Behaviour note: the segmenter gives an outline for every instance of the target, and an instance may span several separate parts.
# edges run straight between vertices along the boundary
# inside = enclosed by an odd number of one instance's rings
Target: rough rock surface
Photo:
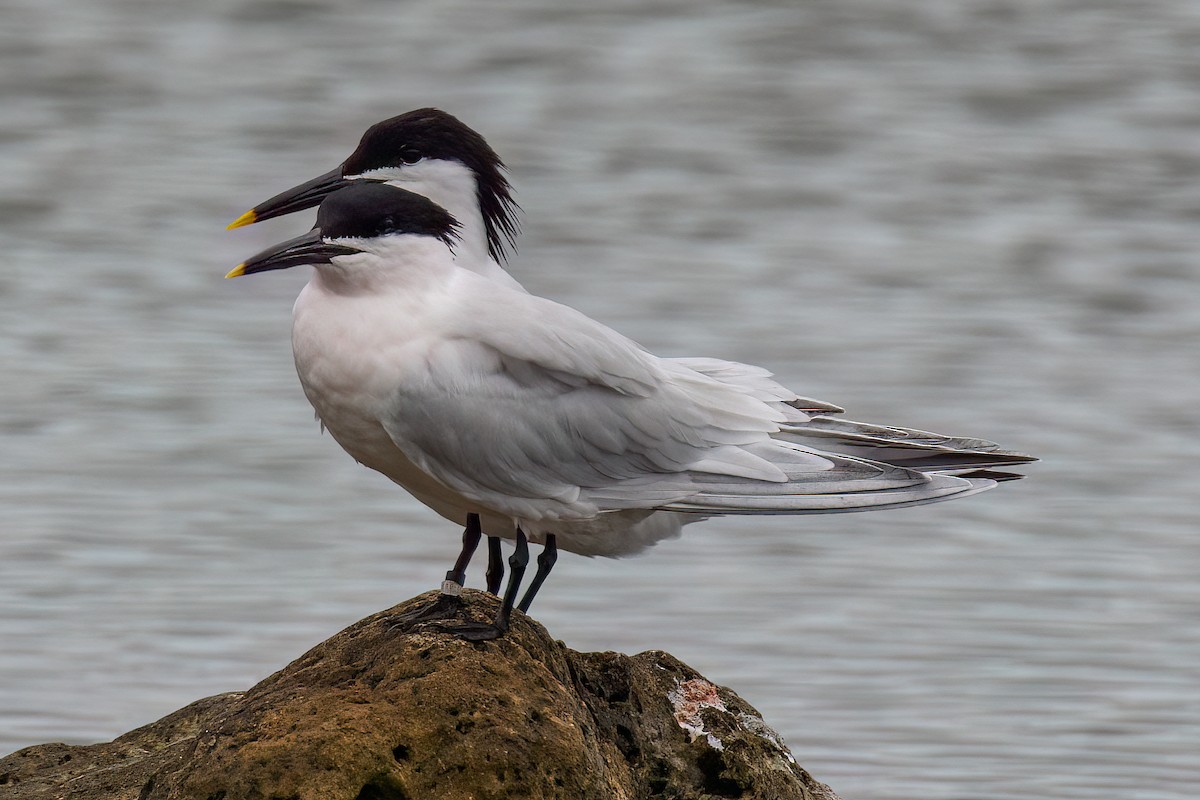
[[[580,800],[739,798],[836,800],[836,795],[797,766],[785,746],[754,709],[729,690],[714,685],[665,652],[651,651],[631,657],[616,653],[577,653],[552,639],[541,625],[516,612],[511,631],[498,640],[473,644],[410,616],[435,602],[431,592],[354,624],[249,690],[209,697],[108,743],[86,746],[51,744],[29,747],[0,760],[0,797],[13,800],[61,798],[232,800],[387,800],[541,798]],[[495,612],[494,597],[465,591],[458,617],[486,620]]]

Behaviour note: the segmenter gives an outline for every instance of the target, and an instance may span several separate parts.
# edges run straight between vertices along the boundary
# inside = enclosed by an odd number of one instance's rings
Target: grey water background
[[[575,649],[666,649],[755,703],[808,769],[848,798],[1194,798],[1200,781],[1200,519],[1194,450],[1200,427],[1200,232],[1200,5],[1181,1],[1138,4],[1028,0],[814,3],[453,1],[393,3],[0,0],[0,358],[0,753],[39,742],[105,740],[207,694],[245,688],[349,623],[435,585],[456,552],[458,533],[320,435],[293,374],[287,330],[303,270],[224,282],[222,274],[249,253],[306,229],[312,213],[226,234],[223,225],[257,201],[339,163],[369,123],[426,104],[445,108],[481,131],[508,162],[526,220],[513,270],[532,290],[580,308],[665,355],[709,355],[763,364],[800,392],[845,405],[852,417],[996,439],[1044,458],[1028,480],[964,501],[888,513],[708,522],[632,561],[562,558],[534,612]]]

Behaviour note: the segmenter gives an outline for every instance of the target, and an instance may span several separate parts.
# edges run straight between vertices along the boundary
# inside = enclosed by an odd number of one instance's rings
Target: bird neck
[[[488,252],[486,229],[479,204],[476,174],[471,169],[458,162],[435,159],[406,167],[400,177],[391,181],[391,184],[426,197],[449,212],[459,223],[459,241],[455,248],[455,261],[462,268],[482,274],[487,274],[499,268]]]

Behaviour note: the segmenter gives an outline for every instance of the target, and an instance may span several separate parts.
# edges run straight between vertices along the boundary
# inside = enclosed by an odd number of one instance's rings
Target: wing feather
[[[735,386],[761,400],[779,402],[807,414],[822,414],[841,413],[845,410],[831,403],[800,396],[775,381],[771,372],[761,367],[712,358],[687,357],[665,359],[727,384]]]
[[[983,439],[951,436],[902,427],[877,425],[823,416],[816,416],[808,420],[785,425],[779,437],[787,440],[817,447],[827,447],[841,453],[924,471],[938,471],[1011,465],[1037,461],[1035,457],[1002,449],[995,443]]]
[[[496,324],[495,311],[463,309],[454,326],[456,336],[439,339],[437,357],[426,358],[425,371],[402,382],[380,417],[393,442],[419,467],[469,500],[498,513],[531,520],[583,520],[608,511],[660,508],[694,514],[767,513],[811,513],[923,503],[992,487],[988,478],[960,478],[907,467],[896,453],[911,460],[931,459],[951,470],[1007,463],[991,443],[812,416],[803,409],[840,408],[800,398],[774,381],[765,369],[712,359],[658,359],[627,338],[569,308],[523,295],[511,312],[523,315],[523,326]],[[826,452],[825,443],[850,446],[852,453]],[[972,458],[956,461],[948,456],[970,447]],[[896,464],[863,454],[898,456]],[[988,452],[988,460],[974,459],[975,453]]]

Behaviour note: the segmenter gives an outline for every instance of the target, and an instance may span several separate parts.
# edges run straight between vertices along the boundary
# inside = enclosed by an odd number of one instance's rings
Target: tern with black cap
[[[722,515],[807,514],[897,508],[973,495],[1015,475],[990,468],[1034,460],[983,441],[909,432],[880,427],[872,444],[865,434],[813,434],[811,415],[762,369],[758,382],[722,380],[677,360],[658,358],[617,332],[561,304],[499,284],[457,264],[454,251],[461,243],[457,219],[427,198],[382,183],[356,182],[325,197],[313,231],[263,252],[230,271],[230,277],[311,264],[316,270],[294,307],[293,348],[299,378],[323,425],[352,457],[389,477],[443,516],[464,525],[476,514],[486,531],[516,541],[509,583],[495,625],[458,627],[465,638],[486,640],[504,632],[513,607],[527,609],[554,560],[539,561],[538,577],[518,606],[516,602],[531,542],[584,555],[621,556],[638,552],[691,522]],[[849,452],[815,447],[813,441],[840,442],[850,438]]]
[[[480,134],[446,111],[423,107],[385,120],[369,127],[352,153],[337,168],[264,201],[231,224],[231,228],[313,207],[332,191],[357,183],[376,182],[404,188],[427,197],[451,213],[460,226],[453,256],[456,265],[516,291],[526,291],[503,267],[519,229],[511,188],[500,157]],[[677,358],[673,362],[739,388],[786,402],[805,415],[793,421],[812,444],[926,471],[966,470],[991,465],[1003,457],[993,443],[892,426],[857,422],[840,417],[840,406],[797,395],[772,381],[769,372],[760,368],[719,359]],[[481,535],[479,520],[470,515],[463,532],[463,549],[455,568],[448,573],[444,589],[453,593],[462,582],[463,571]],[[503,573],[498,537],[489,537],[488,590],[497,593]]]

